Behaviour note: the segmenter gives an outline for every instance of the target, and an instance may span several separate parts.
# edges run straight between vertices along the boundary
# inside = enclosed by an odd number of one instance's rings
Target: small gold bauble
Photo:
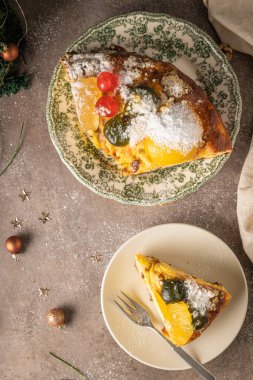
[[[64,311],[60,308],[52,308],[54,309],[50,309],[47,314],[47,321],[50,326],[57,327],[63,327],[65,324],[65,316]]]

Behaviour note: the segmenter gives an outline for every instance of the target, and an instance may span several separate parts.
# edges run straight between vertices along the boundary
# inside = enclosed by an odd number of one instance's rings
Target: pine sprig
[[[55,354],[51,352],[50,351],[50,355],[51,355],[63,363],[75,370],[82,378],[82,379],[87,380],[88,380],[87,378],[82,371],[66,361]]]
[[[0,176],[5,173],[5,172],[9,167],[12,163],[19,152],[22,144],[23,138],[24,126],[24,122],[23,122],[20,130],[19,139],[18,143],[13,153],[13,154],[10,159],[0,173]]]
[[[12,43],[19,44],[23,37],[23,33],[21,25],[19,20],[16,14],[13,9],[9,5],[8,0],[0,0],[0,47],[3,47],[8,43]],[[17,60],[10,62],[6,61],[0,57],[0,98],[4,95],[16,94],[21,88],[27,88],[29,80],[29,76],[25,73],[20,74],[18,71],[18,67]],[[23,16],[24,16],[22,8],[20,8]],[[23,42],[19,45],[23,45],[24,40]],[[0,50],[5,50],[1,48]],[[26,30],[27,32],[27,25]]]
[[[3,42],[7,43],[11,42],[17,44],[23,33],[22,30],[21,24],[14,10],[10,7],[9,2],[8,0],[1,0],[0,3],[0,25],[3,25],[0,29],[0,41]],[[7,18],[6,16],[7,13]]]
[[[11,94],[16,94],[20,89],[21,88],[27,88],[28,86],[29,80],[29,76],[26,74],[21,74],[19,75],[10,77],[5,79],[4,83],[0,86],[0,97],[4,95],[5,94],[9,96]]]

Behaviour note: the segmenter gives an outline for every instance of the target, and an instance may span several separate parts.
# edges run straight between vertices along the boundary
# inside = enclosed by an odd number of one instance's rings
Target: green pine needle
[[[27,88],[28,87],[29,77],[27,74],[21,74],[23,75],[19,75],[5,78],[4,82],[1,86],[0,84],[0,97],[1,97],[5,94],[9,96],[11,94],[16,94],[23,86],[23,88]]]
[[[57,359],[73,369],[77,372],[78,372],[81,377],[85,380],[89,380],[87,378],[82,371],[77,368],[71,364],[66,361],[55,354],[51,352],[50,353],[51,355]]]
[[[7,0],[0,0],[0,52],[4,47],[10,43],[19,44],[22,39],[22,46],[20,46],[21,52],[24,46],[23,42],[23,37],[24,37],[20,21],[17,15],[14,10],[10,6],[10,2]],[[27,88],[30,77],[25,73],[19,74],[19,58],[12,62],[8,62],[3,59],[0,54],[0,98],[4,95],[16,94],[21,88]],[[23,15],[24,19],[25,19],[24,13]],[[23,13],[22,8],[21,11]]]
[[[0,173],[0,176],[7,170],[12,163],[19,152],[22,144],[23,139],[24,123],[23,121],[21,128],[19,138],[19,140],[15,150],[14,151],[12,156],[5,167],[4,168]]]

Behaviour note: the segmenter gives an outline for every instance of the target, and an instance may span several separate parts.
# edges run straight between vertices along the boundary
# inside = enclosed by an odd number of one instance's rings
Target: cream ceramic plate
[[[146,305],[150,310],[156,324],[161,326],[158,315],[134,266],[134,256],[137,251],[149,255],[154,256],[197,276],[213,282],[217,281],[223,284],[232,295],[232,301],[228,306],[216,319],[200,338],[184,347],[187,352],[202,363],[208,362],[223,352],[231,343],[238,333],[243,323],[246,313],[248,300],[247,283],[242,269],[238,260],[230,248],[221,240],[209,232],[194,226],[181,224],[168,224],[154,227],[137,234],[122,245],[113,257],[105,273],[103,280],[101,294],[102,311],[107,327],[116,341],[128,354],[143,363],[160,369],[173,370],[185,369],[190,368],[169,346],[166,342],[154,332],[144,327],[137,326],[122,313],[113,302],[120,290],[124,291],[135,299]]]

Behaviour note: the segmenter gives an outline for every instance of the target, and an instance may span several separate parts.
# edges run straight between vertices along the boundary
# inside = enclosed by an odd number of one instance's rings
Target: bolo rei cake
[[[115,163],[122,175],[129,175],[138,174],[203,158],[209,158],[226,153],[231,152],[232,147],[228,132],[222,121],[221,117],[200,87],[192,80],[170,63],[152,59],[148,57],[120,50],[103,52],[78,54],[68,53],[61,59],[70,82],[81,134],[90,139],[93,144]]]
[[[200,336],[208,327],[224,307],[229,303],[231,296],[223,286],[217,283],[211,283],[186,273],[181,270],[170,265],[159,261],[158,259],[137,254],[135,258],[136,267],[142,278],[164,324],[163,332],[167,338],[171,340],[176,345],[181,346],[192,341]]]

